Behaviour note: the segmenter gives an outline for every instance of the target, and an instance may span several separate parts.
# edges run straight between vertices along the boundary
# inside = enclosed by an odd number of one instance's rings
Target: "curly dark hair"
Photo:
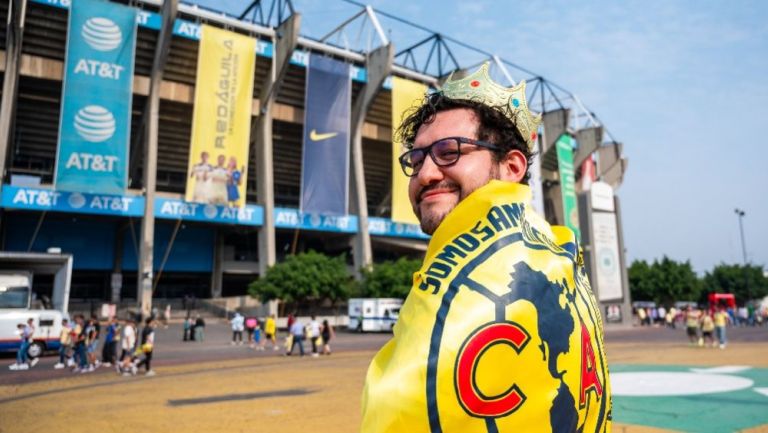
[[[406,112],[402,121],[395,133],[395,137],[398,142],[403,143],[409,150],[412,146],[420,126],[433,122],[437,113],[457,108],[467,108],[473,111],[479,122],[479,127],[477,133],[477,139],[491,143],[499,147],[498,151],[492,151],[495,163],[502,161],[510,150],[519,150],[525,157],[529,168],[535,156],[515,124],[498,107],[491,107],[475,101],[453,99],[446,97],[439,91],[426,96],[423,104]],[[528,185],[531,173],[526,168],[526,172],[520,183]]]

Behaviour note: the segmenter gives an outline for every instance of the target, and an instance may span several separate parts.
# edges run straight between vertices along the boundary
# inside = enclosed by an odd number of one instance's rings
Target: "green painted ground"
[[[733,391],[671,396],[626,396],[613,394],[613,410],[614,422],[626,424],[641,425],[687,432],[708,433],[719,433],[734,432],[768,423],[768,396],[755,389],[759,389],[768,394],[768,368],[751,368],[743,371],[723,373],[718,373],[753,380],[752,386]],[[694,367],[651,365],[611,365],[611,375],[633,372],[672,372],[691,373]],[[701,374],[702,383],[708,380],[706,374]]]

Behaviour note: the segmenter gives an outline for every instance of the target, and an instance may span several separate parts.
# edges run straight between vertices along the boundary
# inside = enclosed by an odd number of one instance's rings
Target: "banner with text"
[[[74,0],[70,12],[68,27],[67,51],[65,64],[55,179],[56,189],[64,191],[116,194],[122,193],[127,185],[127,171],[130,135],[133,75],[136,32],[136,9],[101,0]]]
[[[228,205],[232,207],[243,207],[246,197],[247,171],[252,108],[256,39],[210,26],[202,25],[197,69],[192,130],[185,201],[215,205]]]
[[[575,185],[575,176],[573,156],[573,138],[568,135],[564,134],[557,140],[556,145],[561,191],[563,206],[564,225],[572,230],[575,234],[578,240],[581,238],[579,223],[578,206]]]
[[[350,68],[349,64],[317,54],[311,54],[306,81],[301,187],[300,211],[310,213],[345,215],[348,210],[350,140],[351,91]]]
[[[408,187],[409,179],[402,171],[398,159],[404,150],[404,143],[397,142],[393,135],[392,158],[392,217],[392,221],[413,224],[420,224],[413,211],[408,195]],[[393,134],[399,126],[407,111],[421,103],[428,89],[426,85],[397,77],[393,77],[391,94],[392,102],[392,124]]]

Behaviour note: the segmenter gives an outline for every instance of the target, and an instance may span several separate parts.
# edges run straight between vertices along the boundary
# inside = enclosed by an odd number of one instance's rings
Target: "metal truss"
[[[269,1],[253,0],[239,16],[238,19],[265,27],[277,27],[295,13],[292,0],[273,0]]]

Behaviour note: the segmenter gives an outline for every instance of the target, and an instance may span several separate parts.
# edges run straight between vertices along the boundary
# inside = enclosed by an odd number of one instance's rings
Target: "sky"
[[[624,236],[628,262],[639,259],[652,261],[665,255],[678,261],[689,261],[700,275],[720,263],[743,263],[736,207],[747,212],[743,220],[748,263],[768,267],[768,147],[760,140],[768,122],[768,1],[657,0],[576,2],[564,0],[544,1],[368,0],[375,9],[398,16],[518,64],[571,91],[600,118],[615,140],[624,143],[624,155],[629,161],[628,171],[617,193],[621,201]],[[357,9],[339,0],[294,0],[294,6],[302,15],[302,34],[318,37],[345,20]],[[197,0],[224,10],[241,10],[249,2],[237,0]],[[382,18],[382,26],[391,34],[405,32],[398,24]]]

